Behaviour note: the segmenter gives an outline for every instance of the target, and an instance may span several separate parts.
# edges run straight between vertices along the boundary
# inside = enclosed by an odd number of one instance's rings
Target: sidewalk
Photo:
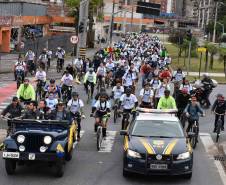
[[[223,73],[208,73],[210,77],[225,77],[225,74]],[[199,72],[189,72],[189,76],[199,76]],[[200,75],[203,76],[201,75],[205,74],[205,72],[201,72]],[[187,74],[187,72],[184,73]]]
[[[3,73],[12,73],[13,66],[16,62],[18,58],[19,55],[17,54],[0,54],[0,74]],[[88,48],[86,52],[86,57],[88,58],[92,58],[94,54],[97,50],[99,48]],[[66,61],[71,61],[72,57],[68,55],[66,57]],[[55,59],[52,60],[55,61]]]

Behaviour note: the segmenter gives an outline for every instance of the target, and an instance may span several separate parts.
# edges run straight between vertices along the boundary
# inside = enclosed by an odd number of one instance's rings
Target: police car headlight
[[[17,138],[17,142],[21,144],[25,141],[25,136],[23,135],[18,135]]]
[[[177,158],[177,160],[184,160],[190,158],[190,152],[184,152],[186,153],[179,154]]]
[[[21,145],[20,144],[19,149],[20,152],[24,152],[25,150],[25,146]]]
[[[127,155],[128,157],[137,158],[141,158],[141,155],[139,153],[129,149],[127,151]]]
[[[48,145],[49,144],[53,141],[52,140],[51,136],[45,136],[44,139],[44,143]]]

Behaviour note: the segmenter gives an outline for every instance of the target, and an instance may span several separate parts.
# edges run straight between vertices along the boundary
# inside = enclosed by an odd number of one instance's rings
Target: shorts
[[[141,108],[152,108],[152,103],[150,102],[144,102],[142,101],[140,105]]]
[[[100,119],[108,112],[104,111],[105,112],[100,111],[96,111],[95,118],[100,118]]]

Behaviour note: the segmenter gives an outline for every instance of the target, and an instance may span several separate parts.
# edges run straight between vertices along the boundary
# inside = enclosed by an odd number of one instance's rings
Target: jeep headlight
[[[25,136],[23,135],[18,135],[17,138],[17,142],[21,144],[25,141]]]
[[[45,136],[44,139],[44,143],[48,145],[52,142],[52,137],[50,136]]]
[[[190,158],[190,152],[184,152],[186,153],[179,154],[177,158],[177,160],[184,160]]]
[[[137,158],[141,158],[141,155],[139,153],[129,149],[127,151],[127,155],[128,157]]]

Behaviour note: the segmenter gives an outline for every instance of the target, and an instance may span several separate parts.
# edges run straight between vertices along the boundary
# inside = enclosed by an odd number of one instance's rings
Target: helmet
[[[72,97],[78,96],[77,97],[80,95],[76,92],[72,92]]]
[[[132,89],[131,88],[127,88],[125,92],[127,94],[131,94],[132,93]]]
[[[50,83],[53,84],[55,83],[55,79],[50,79]]]
[[[205,73],[204,72],[203,77],[209,77],[209,73]]]

